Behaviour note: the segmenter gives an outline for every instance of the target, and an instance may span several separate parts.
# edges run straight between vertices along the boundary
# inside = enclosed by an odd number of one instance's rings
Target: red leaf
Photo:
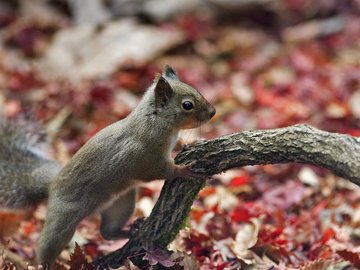
[[[193,231],[190,236],[190,238],[185,238],[184,240],[184,244],[187,250],[190,250],[194,256],[198,258],[205,257],[209,257],[211,253],[212,249],[212,243],[209,237],[208,236],[195,231]]]
[[[34,221],[32,220],[28,221],[24,221],[22,222],[23,224],[22,229],[23,227],[23,231],[26,236],[30,236],[30,234],[36,231],[36,227]]]
[[[88,262],[83,252],[80,247],[76,242],[74,252],[70,257],[70,270],[95,270],[96,268],[89,263]]]
[[[242,207],[238,207],[236,208],[235,208],[231,216],[231,219],[236,222],[248,222],[251,217],[249,210]]]
[[[192,210],[191,212],[191,216],[194,221],[199,222],[200,222],[201,219],[204,214],[208,212],[205,210]]]
[[[113,98],[113,89],[112,89],[110,84],[109,83],[98,81],[100,82],[95,82],[92,86],[90,90],[90,95],[93,103],[99,106],[103,105],[108,107],[110,102]]]
[[[283,233],[285,228],[283,227],[277,227],[275,228],[270,226],[266,226],[260,230],[259,235],[259,245],[271,245],[275,247],[280,251],[281,247],[285,248],[283,250],[287,249],[286,248],[286,244],[290,242],[286,239],[286,235]]]
[[[322,244],[325,244],[327,241],[335,236],[335,231],[332,229],[330,228],[325,231],[321,240]]]
[[[230,264],[227,262],[223,263],[221,265],[217,266],[217,268],[215,269],[219,270],[223,270]]]
[[[340,250],[342,251],[337,251],[337,252],[341,257],[350,262],[358,269],[360,269],[360,254],[345,250]]]
[[[141,197],[152,197],[154,194],[154,190],[150,188],[145,187],[141,187],[140,189],[139,187],[139,193]]]
[[[11,91],[14,92],[24,92],[40,86],[42,85],[42,83],[37,77],[34,71],[30,70],[14,70],[8,72],[7,88]]]
[[[346,131],[349,135],[353,136],[360,137],[360,130],[354,129],[350,129]]]
[[[199,197],[202,198],[206,197],[215,193],[216,193],[216,189],[213,187],[206,187],[202,189],[199,193]]]
[[[279,227],[277,228],[273,231],[271,232],[270,236],[273,240],[274,239],[278,237],[283,233],[284,229],[284,227]]]
[[[100,251],[99,253],[98,244],[94,242],[90,242],[83,246],[83,247],[85,254],[86,254],[92,258],[94,258],[100,255],[102,255],[102,254]]]
[[[250,176],[248,175],[242,175],[240,176],[234,177],[231,181],[229,185],[231,187],[235,187],[247,184],[248,182],[249,184]]]

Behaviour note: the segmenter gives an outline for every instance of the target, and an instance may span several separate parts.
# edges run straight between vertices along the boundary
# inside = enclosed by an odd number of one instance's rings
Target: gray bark
[[[264,164],[286,163],[293,162],[311,164],[328,169],[337,175],[347,179],[360,186],[360,138],[353,137],[346,135],[322,131],[306,125],[296,125],[290,127],[268,130],[247,131],[220,137],[216,139],[196,144],[188,147],[178,154],[175,160],[177,164],[185,164],[195,161],[194,170],[208,176],[222,172],[232,168],[249,165]],[[94,262],[101,269],[105,269],[110,266],[115,268],[120,266],[127,257],[131,256],[132,261],[139,266],[147,264],[142,259],[145,246],[150,249],[159,248],[165,248],[174,238],[184,223],[194,200],[206,181],[202,179],[197,180],[183,179],[177,179],[166,181],[159,198],[151,214],[144,222],[136,233],[132,236],[124,247]]]

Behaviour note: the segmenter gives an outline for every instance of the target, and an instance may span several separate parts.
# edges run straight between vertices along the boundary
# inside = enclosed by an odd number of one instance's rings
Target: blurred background
[[[183,140],[188,143],[199,137],[208,139],[243,130],[276,128],[299,123],[307,123],[324,130],[360,136],[360,0],[354,0],[127,0],[1,0],[0,5],[0,113],[10,118],[22,115],[30,115],[40,120],[46,127],[54,146],[54,156],[64,163],[95,133],[109,124],[125,117],[137,104],[143,93],[166,64],[171,64],[182,80],[199,90],[217,108],[217,113],[211,122],[195,130],[182,133]],[[286,269],[347,269],[360,264],[360,189],[324,170],[310,166],[287,164],[247,167],[214,177],[200,194],[188,221],[188,228],[181,233],[173,245],[186,269]],[[3,235],[15,228],[7,248],[25,260],[34,258],[34,242],[42,225],[45,211],[44,206],[26,221],[10,218],[10,225],[3,220]],[[75,237],[90,258],[95,258],[123,244],[123,242],[104,242],[98,234],[98,220],[83,221]],[[136,216],[148,215],[161,187],[160,181],[141,189]],[[62,257],[67,258],[69,251],[65,251]]]

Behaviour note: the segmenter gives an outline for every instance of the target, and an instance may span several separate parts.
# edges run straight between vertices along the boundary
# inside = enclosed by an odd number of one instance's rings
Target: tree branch
[[[208,176],[222,172],[232,168],[250,165],[284,163],[294,162],[311,164],[328,169],[339,176],[347,179],[360,186],[360,138],[353,137],[346,135],[322,131],[306,125],[296,125],[291,127],[268,130],[249,131],[223,136],[216,139],[200,143],[190,146],[177,155],[175,161],[179,164],[185,164],[196,161],[194,170]],[[147,264],[142,259],[145,246],[150,249],[159,248],[165,248],[172,241],[184,224],[193,202],[205,182],[204,179],[195,180],[185,179],[175,179],[171,181],[166,181],[159,198],[151,214],[144,222],[138,231],[129,240],[124,247],[101,258],[93,263],[101,269],[105,269],[109,267],[119,267],[125,259],[131,256],[134,263],[140,266]]]

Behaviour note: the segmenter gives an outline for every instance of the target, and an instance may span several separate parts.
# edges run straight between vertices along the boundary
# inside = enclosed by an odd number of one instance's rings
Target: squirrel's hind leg
[[[130,232],[122,229],[134,211],[136,198],[136,188],[132,188],[124,194],[122,195],[112,204],[101,213],[101,223],[100,230],[103,237],[107,240],[127,238],[130,236]]]
[[[43,265],[45,269],[51,269],[52,264],[54,263],[57,257],[60,253],[66,246],[74,235],[76,228],[81,219],[78,217],[78,213],[74,212],[68,213],[56,211],[49,211],[46,220],[44,228],[41,233],[38,243],[37,250],[37,260],[38,264]]]

